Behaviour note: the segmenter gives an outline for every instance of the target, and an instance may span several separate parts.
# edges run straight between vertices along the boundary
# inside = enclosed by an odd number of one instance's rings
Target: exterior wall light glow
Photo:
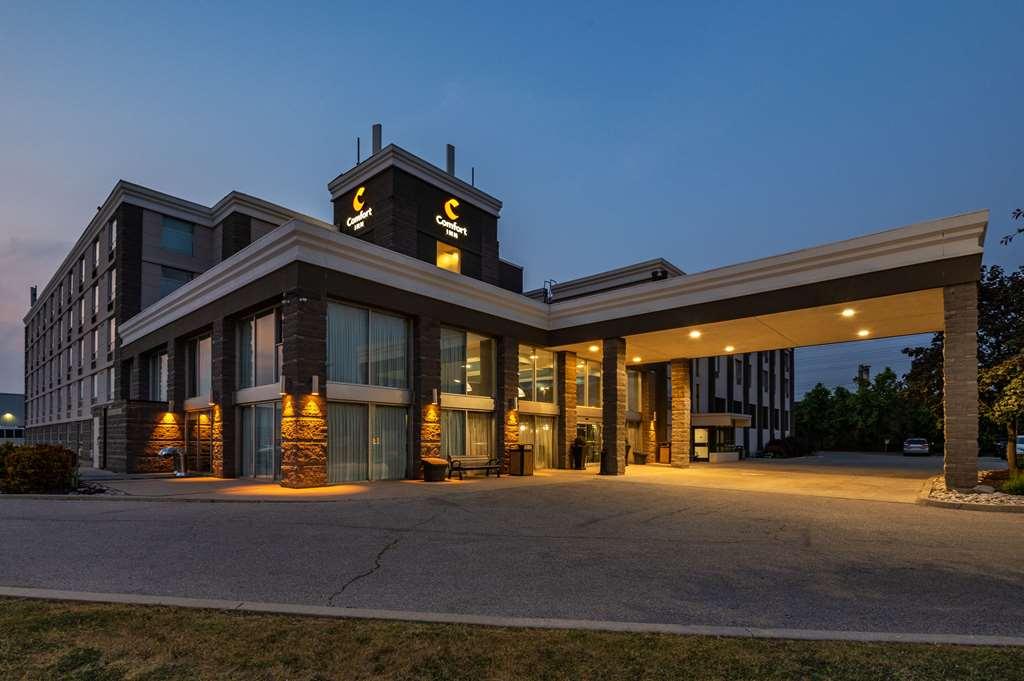
[[[590,345],[588,349],[591,352],[598,352],[600,346],[596,345]]]
[[[697,330],[693,330],[689,332],[689,337],[692,339],[696,339],[700,338],[702,334],[701,331]]]
[[[631,359],[634,363],[638,363],[641,362],[642,358],[641,356],[635,356]]]
[[[724,349],[725,352],[730,353],[734,351],[735,350],[734,346],[730,345],[726,345]]]
[[[857,332],[858,337],[866,337],[870,335],[870,331],[866,329],[862,329]]]
[[[852,308],[846,308],[842,310],[841,315],[846,318],[850,318],[854,316],[857,312]]]
[[[311,395],[319,395],[319,375],[312,375],[312,386]]]
[[[286,378],[282,375],[279,380],[279,394],[283,396],[287,393],[286,384]]]
[[[433,387],[432,392],[432,400],[431,404],[436,405],[440,404],[439,403],[438,389]]]

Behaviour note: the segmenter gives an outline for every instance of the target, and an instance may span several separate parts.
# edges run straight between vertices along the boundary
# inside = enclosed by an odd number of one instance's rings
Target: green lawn
[[[321,619],[159,607],[0,599],[0,679],[13,679],[433,679],[897,679],[902,681],[944,679],[1024,679],[1024,653],[1020,649],[760,640],[570,631],[510,629],[365,620]]]

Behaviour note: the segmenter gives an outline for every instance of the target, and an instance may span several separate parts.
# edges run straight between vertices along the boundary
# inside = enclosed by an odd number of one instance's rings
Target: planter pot
[[[633,458],[634,464],[643,465],[647,463],[647,453],[633,452]]]
[[[447,460],[436,458],[423,458],[422,462],[424,481],[429,482],[444,482],[448,466]]]

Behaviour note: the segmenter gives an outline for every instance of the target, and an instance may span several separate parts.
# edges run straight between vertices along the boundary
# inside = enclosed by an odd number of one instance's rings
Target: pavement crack
[[[382,567],[381,562],[384,555],[398,543],[400,539],[396,537],[386,544],[376,555],[374,559],[374,565],[368,570],[354,576],[344,583],[340,589],[332,594],[328,599],[328,606],[335,606],[335,599],[341,596],[352,584],[369,576],[375,573]]]

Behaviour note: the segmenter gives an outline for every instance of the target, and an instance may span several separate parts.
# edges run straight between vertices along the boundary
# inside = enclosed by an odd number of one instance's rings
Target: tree
[[[1019,227],[1016,232],[1005,236],[1001,240],[1001,242],[1004,246],[1010,244],[1016,236],[1024,234],[1024,227]],[[1019,220],[1024,221],[1024,209],[1016,208],[1011,214],[1013,220]]]
[[[979,375],[979,386],[981,393],[981,413],[994,423],[1005,426],[1007,436],[1006,455],[1011,478],[1017,477],[1021,473],[1016,464],[1016,440],[1018,433],[1017,423],[1024,415],[1024,351],[1001,362],[995,366],[981,371]]]
[[[832,444],[831,413],[831,392],[819,382],[795,405],[794,414],[796,432],[806,439],[812,450],[825,450],[831,448]]]

